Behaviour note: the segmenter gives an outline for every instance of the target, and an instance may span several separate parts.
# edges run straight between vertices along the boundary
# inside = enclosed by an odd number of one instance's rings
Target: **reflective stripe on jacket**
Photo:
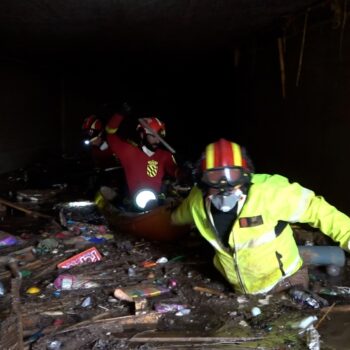
[[[349,250],[350,226],[350,218],[329,204],[321,197],[296,183],[290,183],[287,178],[279,175],[255,174],[252,178],[252,183],[245,203],[234,224],[229,237],[229,249],[225,248],[219,240],[211,218],[211,215],[206,207],[202,191],[195,186],[189,195],[174,212],[172,216],[173,222],[179,224],[194,223],[201,234],[215,249],[214,265],[234,287],[236,291],[250,294],[265,293],[272,289],[278,282],[296,272],[303,264],[289,223],[297,222],[310,224],[340,243],[343,248]]]

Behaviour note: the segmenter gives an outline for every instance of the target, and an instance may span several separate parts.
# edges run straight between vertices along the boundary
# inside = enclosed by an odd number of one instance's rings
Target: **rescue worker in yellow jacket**
[[[343,249],[350,251],[350,218],[325,201],[325,199],[297,183],[290,183],[288,179],[280,175],[254,174],[249,167],[249,161],[244,148],[237,144],[224,139],[220,139],[206,147],[202,157],[197,186],[193,187],[189,195],[172,214],[172,223],[177,224],[195,224],[199,232],[215,248],[214,265],[234,288],[236,292],[248,294],[272,293],[290,288],[300,284],[307,289],[308,277],[299,279],[301,275],[305,277],[305,270],[290,224],[298,222],[305,223],[317,228],[340,244]]]

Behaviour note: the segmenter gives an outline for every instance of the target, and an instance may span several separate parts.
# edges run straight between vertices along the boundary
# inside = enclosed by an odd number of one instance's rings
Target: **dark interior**
[[[24,1],[2,0],[0,4],[0,109],[1,117],[0,146],[0,173],[6,173],[40,159],[54,159],[63,155],[75,156],[81,149],[81,125],[84,118],[99,109],[101,105],[126,101],[143,112],[156,114],[167,124],[167,140],[184,159],[196,160],[207,143],[225,137],[246,146],[258,172],[279,173],[312,189],[344,212],[350,213],[348,175],[349,170],[350,128],[350,30],[347,21],[348,8],[347,1],[275,0],[141,0],[28,0]]]

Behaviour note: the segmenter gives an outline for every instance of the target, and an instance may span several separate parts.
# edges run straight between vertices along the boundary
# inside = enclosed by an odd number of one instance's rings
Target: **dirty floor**
[[[173,242],[158,242],[130,236],[113,228],[93,205],[78,209],[67,204],[91,199],[79,186],[79,181],[47,183],[39,188],[37,183],[28,181],[26,171],[22,169],[2,177],[0,185],[0,288],[0,346],[1,350],[20,349],[50,350],[87,349],[268,349],[350,349],[350,334],[347,330],[350,323],[350,297],[346,288],[336,290],[336,286],[349,287],[349,262],[347,254],[345,266],[333,274],[324,267],[309,267],[312,286],[325,303],[315,308],[296,302],[286,292],[274,295],[244,296],[235,294],[212,266],[213,251],[193,230],[184,237]],[[295,227],[296,237],[305,243],[314,237],[321,237],[319,242],[314,238],[314,244],[325,244],[321,234],[310,229]]]

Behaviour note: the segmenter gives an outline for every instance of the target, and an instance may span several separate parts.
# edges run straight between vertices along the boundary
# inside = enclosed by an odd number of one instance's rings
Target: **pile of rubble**
[[[314,290],[319,293],[318,304],[309,304],[307,298],[294,298],[289,294],[247,296],[237,295],[212,267],[213,250],[198,235],[196,231],[176,242],[157,242],[144,240],[113,230],[90,202],[61,202],[70,190],[63,186],[57,190],[47,189],[44,195],[34,190],[18,192],[16,200],[9,198],[0,198],[2,204],[0,228],[0,349],[47,349],[56,350],[79,349],[170,349],[182,348],[220,349],[224,346],[233,349],[320,349],[320,344],[327,345],[322,336],[322,328],[334,310],[348,310],[347,303],[350,288],[334,286],[335,278],[344,286],[347,270],[347,263],[338,276],[332,276],[315,267],[311,274]]]

